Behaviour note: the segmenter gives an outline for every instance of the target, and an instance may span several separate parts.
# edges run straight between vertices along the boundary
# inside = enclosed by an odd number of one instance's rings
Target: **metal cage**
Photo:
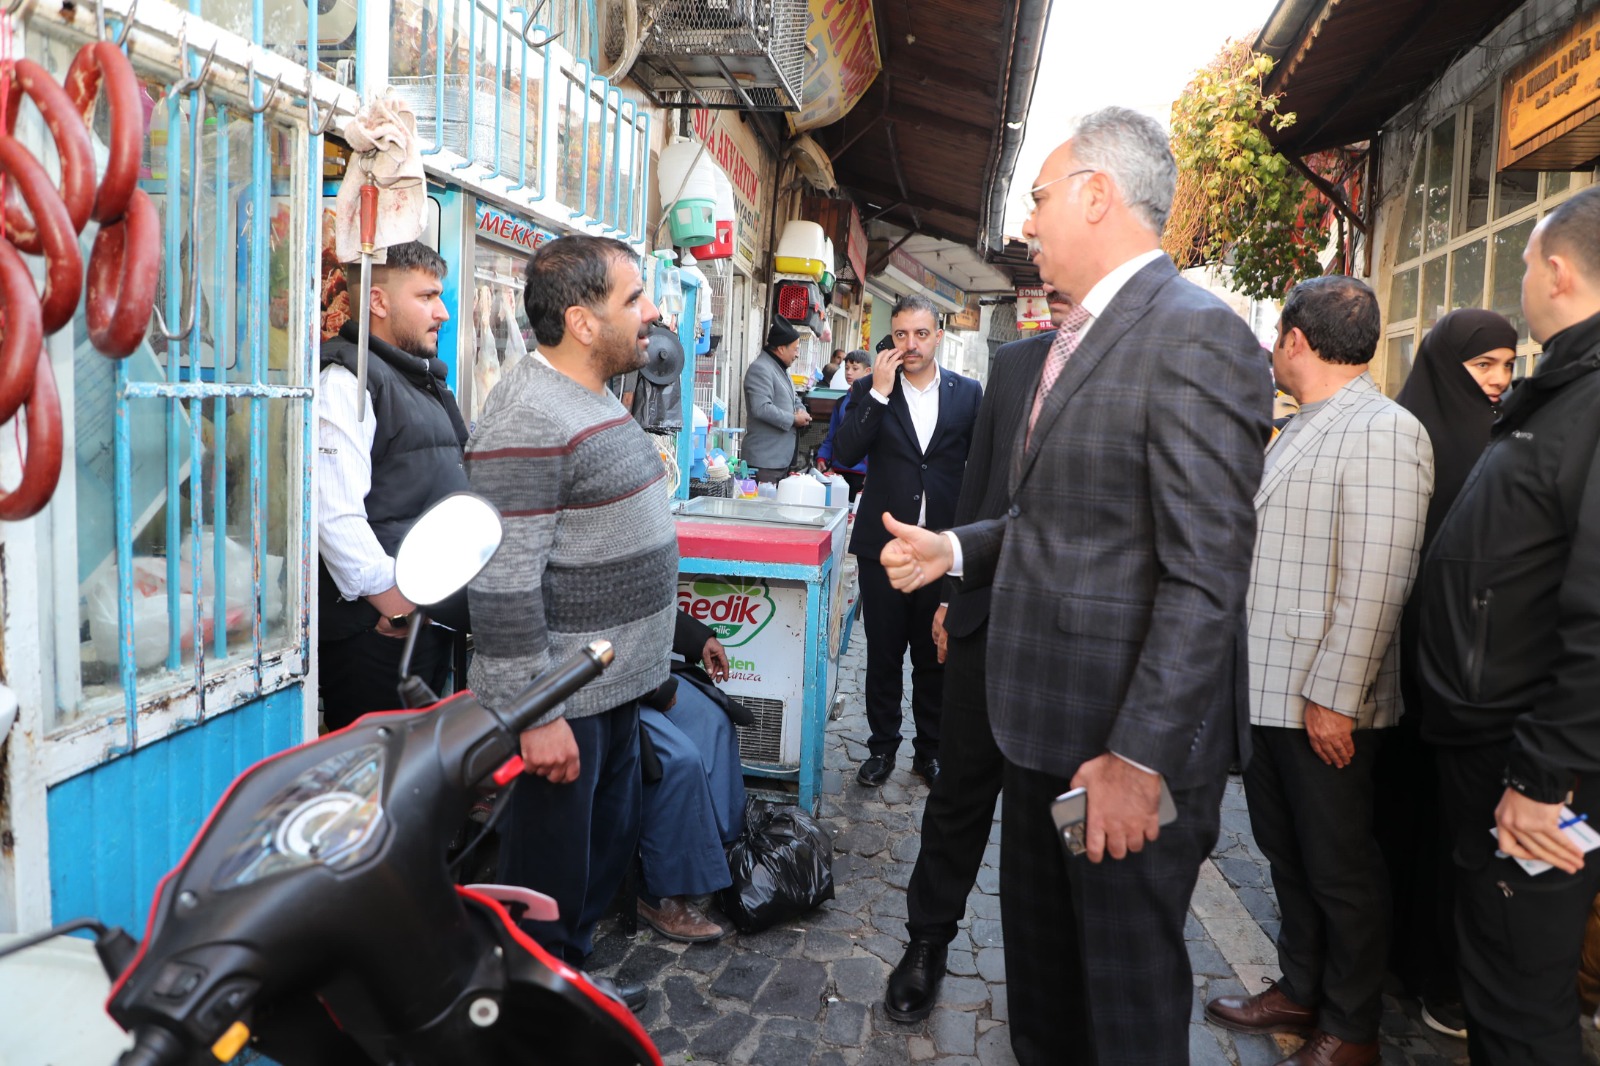
[[[670,108],[695,106],[718,109],[796,111],[801,106],[806,64],[805,40],[809,25],[808,0],[661,0],[632,74],[659,105]]]
[[[418,135],[433,144],[506,174],[516,175],[519,171],[520,150],[518,125],[509,121],[498,134],[499,150],[497,154],[495,123],[497,90],[504,115],[516,116],[521,105],[519,94],[485,77],[476,77],[475,99],[469,102],[466,75],[444,75],[442,95],[438,90],[438,78],[431,76],[389,78],[388,87],[410,106],[416,116]],[[528,130],[530,170],[537,175],[538,129],[536,111],[529,115]],[[443,95],[443,130],[440,130],[438,98]]]

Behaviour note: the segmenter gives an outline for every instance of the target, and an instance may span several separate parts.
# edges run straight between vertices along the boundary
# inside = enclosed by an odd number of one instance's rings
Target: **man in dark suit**
[[[884,1004],[888,1017],[905,1023],[919,1020],[931,1013],[945,968],[948,944],[954,939],[990,835],[996,799],[1001,791],[1003,760],[992,735],[987,714],[985,661],[990,599],[989,587],[967,587],[950,580],[934,621],[934,638],[945,672],[940,726],[942,743],[941,772],[925,804],[919,853],[907,890],[909,946],[889,979]],[[953,525],[1003,517],[1010,503],[1009,472],[1016,427],[1026,417],[1054,332],[1049,332],[1005,345],[995,353],[975,429]],[[1075,330],[1084,323],[1075,303],[1064,294],[1049,290],[1052,325]]]
[[[891,774],[901,739],[902,665],[908,645],[912,661],[912,710],[916,729],[912,770],[932,785],[938,778],[943,675],[931,629],[940,600],[938,587],[926,587],[904,596],[892,589],[877,556],[889,539],[880,518],[886,512],[905,522],[942,528],[952,522],[983,390],[975,380],[940,369],[935,358],[943,336],[935,306],[923,295],[902,296],[891,313],[893,347],[877,353],[873,375],[852,385],[849,408],[834,437],[834,460],[852,466],[867,458],[869,469],[850,547],[859,560],[860,591],[867,644],[866,709],[870,729],[869,754],[856,776],[862,785],[877,787]]]
[[[1249,736],[1244,608],[1271,391],[1266,362],[1247,326],[1219,300],[1182,279],[1158,246],[1177,175],[1164,130],[1155,120],[1120,107],[1085,117],[1072,138],[1050,155],[1030,193],[1034,208],[1025,227],[1043,280],[1077,299],[1091,317],[1079,334],[1054,340],[1028,413],[1016,428],[1007,514],[940,534],[885,519],[895,538],[880,555],[893,585],[915,591],[949,573],[992,592],[986,663],[990,725],[1004,760],[1001,898],[1013,1048],[1021,1065],[1169,1066],[1187,1061],[1192,979],[1182,931],[1198,869],[1215,843],[1226,772]],[[1077,786],[1087,790],[1086,857],[1067,857],[1051,818],[1051,799]],[[1159,826],[1162,785],[1170,789],[1178,816]]]

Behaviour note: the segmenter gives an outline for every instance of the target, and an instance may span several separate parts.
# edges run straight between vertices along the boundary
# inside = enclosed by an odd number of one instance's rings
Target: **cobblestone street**
[[[936,1011],[922,1023],[903,1026],[886,1018],[881,1003],[888,974],[907,942],[904,893],[917,853],[925,787],[902,757],[890,782],[877,791],[858,786],[853,772],[866,755],[867,726],[861,701],[862,637],[858,627],[839,684],[845,699],[841,718],[829,723],[822,821],[834,835],[836,899],[803,918],[752,936],[733,934],[716,944],[691,946],[666,941],[644,925],[630,938],[604,925],[590,968],[650,985],[650,1001],[641,1016],[669,1066],[691,1063],[766,1066],[884,1066],[927,1062],[947,1066],[1008,1066],[1015,1063],[1009,1042],[998,890],[998,820],[964,921],[952,948]],[[1214,857],[1203,866],[1186,927],[1195,985],[1190,1043],[1193,1066],[1270,1066],[1295,1047],[1296,1038],[1234,1035],[1202,1022],[1202,1005],[1209,996],[1259,989],[1263,978],[1275,976],[1273,939],[1279,922],[1266,862],[1251,836],[1241,783],[1234,777],[1223,800],[1221,836]],[[1385,998],[1383,1061],[1388,1066],[1439,1066],[1466,1062],[1466,1043],[1434,1033],[1418,1021],[1416,1003]]]

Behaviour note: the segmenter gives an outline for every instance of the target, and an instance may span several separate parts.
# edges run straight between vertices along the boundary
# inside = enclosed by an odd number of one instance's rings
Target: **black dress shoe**
[[[936,783],[941,771],[940,763],[937,756],[923,756],[919,755],[914,757],[911,766],[912,772],[923,778],[930,788]]]
[[[586,972],[585,977],[598,989],[627,1006],[630,1011],[637,1013],[646,1006],[648,999],[648,987],[641,982],[622,983],[601,975]]]
[[[889,777],[895,766],[895,758],[891,755],[873,755],[863,763],[858,772],[857,778],[860,784],[870,787],[882,786]]]
[[[893,1020],[899,1022],[914,1022],[927,1017],[933,1009],[939,984],[946,969],[947,946],[924,940],[912,940],[899,963],[890,976],[884,1003],[886,1013]]]

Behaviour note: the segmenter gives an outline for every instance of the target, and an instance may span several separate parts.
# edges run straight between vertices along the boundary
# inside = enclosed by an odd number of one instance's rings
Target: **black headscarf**
[[[1488,444],[1496,410],[1464,364],[1487,351],[1517,347],[1518,331],[1502,315],[1483,309],[1462,309],[1445,314],[1423,338],[1412,370],[1396,400],[1420,420],[1430,436],[1434,455],[1435,485],[1427,517],[1424,546],[1429,545],[1472,468]]]

